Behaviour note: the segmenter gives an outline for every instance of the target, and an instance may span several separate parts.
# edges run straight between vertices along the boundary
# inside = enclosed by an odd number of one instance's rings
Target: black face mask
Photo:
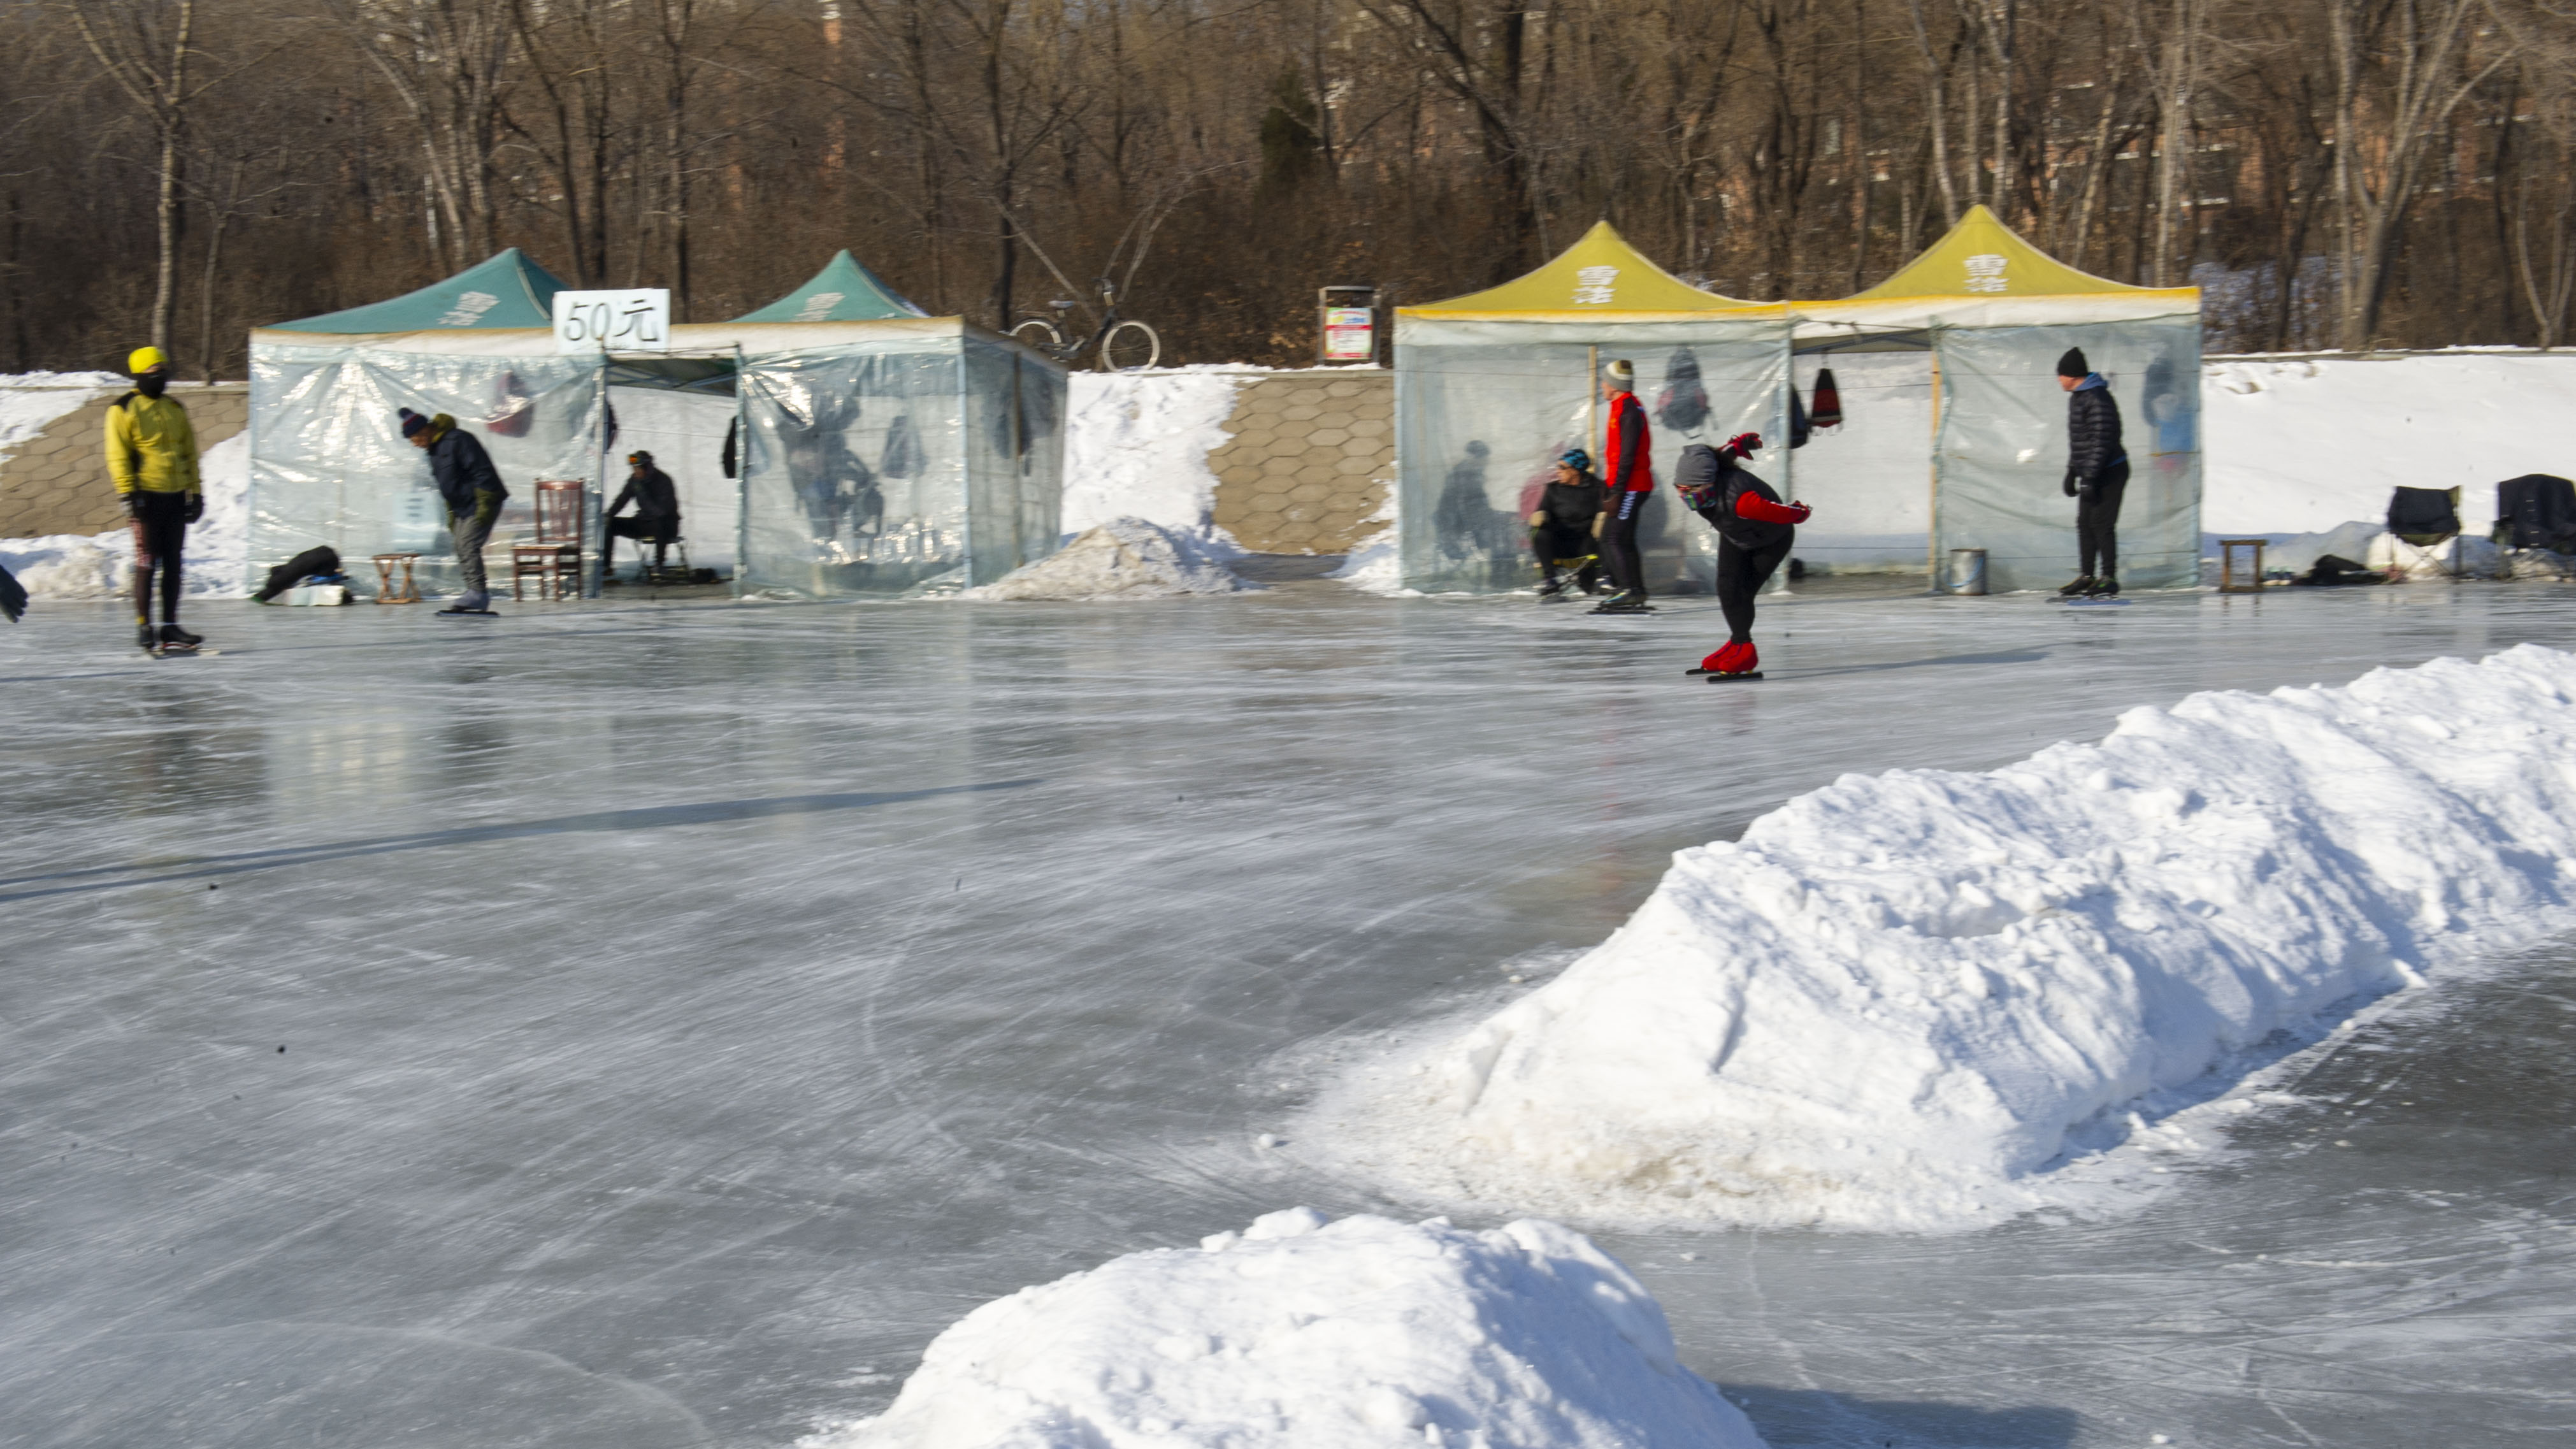
[[[156,398],[163,396],[168,380],[166,374],[155,372],[144,374],[135,378],[135,390],[147,397]]]

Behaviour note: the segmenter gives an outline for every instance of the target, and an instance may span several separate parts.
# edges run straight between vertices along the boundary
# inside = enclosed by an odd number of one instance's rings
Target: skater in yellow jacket
[[[185,531],[204,513],[197,444],[185,407],[165,395],[170,370],[167,356],[157,347],[144,347],[131,354],[128,367],[136,386],[109,405],[104,426],[107,469],[132,525],[135,543],[134,594],[139,645],[155,653],[191,653],[204,641],[178,626]],[[151,598],[157,573],[163,621],[156,632],[151,622]]]

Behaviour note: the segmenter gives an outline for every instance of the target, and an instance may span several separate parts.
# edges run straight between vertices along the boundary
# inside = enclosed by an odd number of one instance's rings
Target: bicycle
[[[1058,299],[1047,304],[1057,317],[1029,316],[1015,325],[1009,335],[1027,347],[1065,363],[1076,364],[1086,356],[1095,356],[1102,371],[1135,371],[1153,367],[1159,359],[1161,343],[1158,334],[1145,322],[1119,317],[1115,305],[1116,285],[1105,277],[1096,282],[1101,302],[1099,324],[1086,339],[1068,343],[1063,326],[1067,313],[1082,304],[1072,299]]]

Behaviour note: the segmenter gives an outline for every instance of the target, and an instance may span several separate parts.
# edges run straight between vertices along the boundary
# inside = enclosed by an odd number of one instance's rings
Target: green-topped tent
[[[927,316],[926,312],[892,289],[844,248],[810,279],[773,303],[732,320],[743,323],[796,323],[885,320]]]
[[[462,329],[552,328],[552,299],[565,285],[514,247],[442,281],[390,299],[291,322],[279,323],[267,330],[335,334],[405,333]]]
[[[1527,587],[1539,577],[1524,523],[1559,454],[1578,445],[1599,459],[1603,416],[1595,391],[1604,363],[1624,357],[1635,365],[1637,398],[1648,408],[1654,469],[1668,479],[1680,447],[1756,430],[1774,444],[1752,466],[1784,484],[1790,321],[1786,307],[1742,301],[1694,287],[1639,253],[1605,220],[1536,271],[1494,288],[1397,312],[1395,357],[1399,486],[1399,545],[1404,583],[1426,591],[1502,592]],[[1706,592],[1714,586],[1714,535],[1658,489],[1639,528],[1648,586],[1655,592]]]

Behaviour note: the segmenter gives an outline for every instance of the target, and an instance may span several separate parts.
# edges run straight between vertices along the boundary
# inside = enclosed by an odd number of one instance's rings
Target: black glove
[[[122,492],[118,495],[120,504],[130,520],[140,520],[140,496],[139,491]]]
[[[2078,496],[2078,479],[2076,470],[2070,465],[2064,476],[2062,484],[2064,495],[2071,498]]]
[[[185,523],[192,525],[198,522],[203,516],[205,509],[204,496],[200,493],[189,493],[183,517]]]

